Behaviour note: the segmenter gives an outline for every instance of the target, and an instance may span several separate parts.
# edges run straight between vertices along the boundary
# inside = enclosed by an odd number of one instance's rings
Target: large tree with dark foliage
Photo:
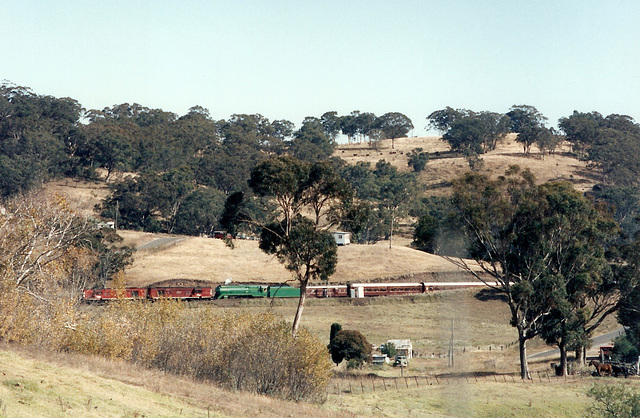
[[[397,138],[406,137],[409,131],[414,128],[413,124],[409,117],[399,112],[388,112],[377,118],[375,124],[377,129],[379,129],[383,132],[385,137],[392,139],[392,149],[394,146],[394,140]]]
[[[448,107],[442,110],[431,113],[428,118],[430,122],[429,126],[443,133],[443,139],[450,144],[452,150],[471,155],[481,154],[495,149],[497,142],[505,137],[509,130],[509,118],[504,115],[492,112],[475,112],[464,109],[453,109]]]
[[[454,203],[458,210],[468,238],[468,253],[479,265],[482,273],[472,268],[462,258],[446,257],[451,261],[487,284],[489,277],[498,283],[490,286],[505,295],[511,312],[511,324],[517,329],[520,353],[521,377],[527,380],[529,373],[526,352],[527,341],[569,318],[591,308],[583,304],[586,294],[595,289],[607,289],[615,284],[604,256],[603,245],[612,233],[611,224],[592,204],[566,183],[553,183],[536,186],[531,173],[513,166],[499,180],[491,180],[479,174],[469,174],[454,183]],[[564,338],[567,334],[560,330]]]
[[[363,335],[358,330],[344,330],[340,329],[332,337],[329,344],[329,349],[333,362],[337,365],[344,360],[350,361],[357,367],[361,367],[363,363],[371,360],[372,349],[371,345]]]
[[[293,139],[290,144],[290,149],[294,156],[301,160],[309,162],[323,161],[329,158],[333,152],[335,141],[326,135],[324,126],[322,125],[322,121],[316,118],[308,118],[304,120],[300,129],[293,134]]]
[[[271,157],[258,165],[252,170],[249,184],[254,194],[264,205],[266,220],[260,220],[248,210],[249,202],[243,202],[244,196],[236,194],[229,197],[234,201],[226,204],[223,219],[233,222],[249,224],[261,228],[260,248],[268,254],[274,254],[285,267],[293,273],[300,286],[300,297],[292,328],[292,335],[297,334],[306,297],[306,287],[311,280],[327,280],[334,273],[337,262],[337,245],[331,234],[326,230],[331,224],[321,225],[320,219],[335,220],[333,216],[327,218],[326,214],[339,204],[342,199],[347,197],[348,188],[344,186],[342,179],[334,173],[330,165],[323,163],[310,164],[288,156]],[[304,217],[305,208],[314,213],[313,220]]]
[[[529,154],[531,146],[549,133],[548,129],[545,125],[547,118],[542,115],[535,107],[528,105],[513,105],[507,115],[511,122],[511,130],[518,134],[516,141],[523,145],[525,154]]]
[[[28,88],[4,83],[0,87],[0,196],[9,196],[28,191],[43,181],[71,172],[73,160],[68,157],[75,152],[79,134],[79,120],[82,109],[79,103],[72,99],[37,95]]]

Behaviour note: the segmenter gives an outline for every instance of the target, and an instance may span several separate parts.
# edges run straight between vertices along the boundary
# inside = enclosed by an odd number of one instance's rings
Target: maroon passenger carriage
[[[333,297],[346,298],[358,298],[384,296],[397,296],[427,293],[436,290],[449,290],[471,288],[480,288],[488,286],[498,286],[497,282],[489,282],[485,283],[478,281],[473,282],[425,282],[403,283],[351,283],[344,285],[316,285],[308,286],[306,290],[306,297],[323,298]],[[216,299],[215,287],[150,287],[148,288],[128,288],[120,290],[110,289],[103,289],[99,290],[87,289],[83,291],[83,300],[87,302],[95,302],[119,299],[126,299],[130,300],[141,299],[157,300],[163,298],[167,299],[194,300],[207,300]],[[251,285],[256,288],[263,285]]]
[[[149,298],[154,300],[163,298],[187,300],[204,299],[213,299],[213,289],[210,287],[195,287],[197,288],[189,287],[154,287],[149,289]]]
[[[148,295],[148,288],[128,288],[120,290],[106,288],[98,290],[86,289],[83,292],[83,300],[88,301],[97,301],[121,299],[127,299],[131,300],[136,299],[146,299]]]

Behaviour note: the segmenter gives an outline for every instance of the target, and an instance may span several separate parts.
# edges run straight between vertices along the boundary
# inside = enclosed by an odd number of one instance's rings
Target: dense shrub
[[[96,354],[114,358],[120,358],[169,372],[213,381],[224,387],[295,400],[319,399],[323,393],[329,378],[330,364],[325,347],[314,337],[304,330],[300,331],[296,338],[292,338],[289,324],[281,318],[269,313],[260,314],[216,312],[209,308],[185,311],[179,302],[167,301],[148,303],[122,301],[86,314],[81,323],[74,331],[67,332],[64,349],[90,354]]]
[[[389,358],[395,358],[397,351],[395,344],[391,342],[386,342],[388,343],[383,344],[381,348],[381,352],[382,354],[386,354]]]
[[[416,148],[411,151],[407,153],[408,161],[408,165],[413,168],[414,171],[419,173],[424,170],[429,160],[429,152],[424,152],[422,148]]]
[[[640,416],[640,393],[634,388],[623,384],[597,385],[593,384],[586,394],[595,401],[590,407],[588,411],[589,415],[594,417],[627,418],[636,417]]]
[[[344,360],[350,361],[353,360],[350,368],[361,367],[364,362],[370,361],[371,357],[372,349],[371,345],[359,331],[353,330],[340,330],[335,334],[334,338],[330,340],[329,348],[333,362],[338,364]]]

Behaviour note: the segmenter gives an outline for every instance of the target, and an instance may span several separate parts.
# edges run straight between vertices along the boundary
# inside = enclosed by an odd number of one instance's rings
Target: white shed
[[[333,232],[332,233],[332,234],[338,246],[339,245],[349,245],[350,243],[350,237],[351,233],[347,232],[337,231]]]
[[[377,355],[379,354],[373,354],[372,357],[372,364],[375,365],[382,365],[386,363],[387,363],[391,362],[386,354]]]
[[[393,339],[387,341],[387,344],[390,343],[394,344],[396,351],[396,355],[404,355],[407,359],[411,359],[413,351],[412,344],[411,340]]]

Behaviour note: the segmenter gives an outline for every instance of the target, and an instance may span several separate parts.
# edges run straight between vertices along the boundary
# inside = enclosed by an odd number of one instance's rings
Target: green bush
[[[635,388],[622,384],[598,385],[593,384],[586,394],[596,401],[588,408],[589,416],[611,418],[630,418],[640,416],[640,395]]]
[[[395,356],[397,351],[395,346],[396,345],[390,342],[386,342],[388,343],[383,344],[381,348],[381,352],[382,354],[386,354],[391,359],[395,358]]]
[[[429,160],[429,152],[424,152],[422,148],[416,148],[411,151],[407,153],[408,161],[408,165],[413,168],[414,171],[418,173],[424,170]]]
[[[372,350],[371,345],[359,331],[351,330],[340,330],[335,334],[334,338],[330,341],[329,348],[332,360],[337,364],[346,359],[348,361],[354,360],[352,367],[360,368],[364,362],[369,362],[371,359],[371,354]]]

